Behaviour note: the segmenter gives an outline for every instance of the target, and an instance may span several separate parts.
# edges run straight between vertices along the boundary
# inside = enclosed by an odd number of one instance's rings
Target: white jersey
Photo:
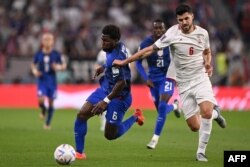
[[[194,31],[189,34],[185,34],[181,32],[181,29],[179,29],[179,25],[174,25],[166,31],[166,33],[159,39],[155,42],[155,45],[159,48],[163,48],[169,46],[170,46],[170,51],[172,56],[172,60],[176,69],[176,81],[179,82],[184,82],[192,80],[205,75],[205,71],[203,53],[204,50],[209,48],[210,46],[208,32],[204,29],[196,25]]]

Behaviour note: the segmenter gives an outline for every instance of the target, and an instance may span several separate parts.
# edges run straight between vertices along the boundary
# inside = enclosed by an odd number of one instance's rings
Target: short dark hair
[[[189,13],[193,13],[192,8],[189,6],[185,4],[183,4],[179,5],[176,9],[176,16],[179,15],[181,15],[187,12]]]
[[[117,25],[109,24],[111,25],[107,25],[103,28],[102,33],[104,35],[108,35],[111,39],[118,40],[119,42],[121,35],[119,27],[115,26]]]

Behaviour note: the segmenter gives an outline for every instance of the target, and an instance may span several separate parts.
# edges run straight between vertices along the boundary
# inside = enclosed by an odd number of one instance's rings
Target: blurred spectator
[[[69,63],[68,70],[77,71],[73,78],[71,83],[91,83],[90,76],[93,72],[93,65],[100,47],[100,41],[98,32],[108,23],[113,23],[121,25],[122,38],[129,50],[133,53],[136,51],[142,38],[147,35],[152,19],[161,17],[168,26],[175,24],[175,8],[180,3],[187,3],[192,6],[196,17],[196,23],[203,27],[208,29],[211,39],[211,47],[214,56],[218,51],[224,48],[228,49],[227,55],[233,60],[234,55],[241,56],[241,59],[248,63],[249,59],[242,58],[244,48],[245,43],[250,43],[250,0],[242,0],[238,1],[232,0],[228,1],[220,0],[228,5],[234,18],[238,19],[234,22],[239,24],[239,34],[234,36],[230,26],[217,21],[215,13],[215,8],[211,5],[211,1],[187,0],[155,0],[151,1],[135,0],[122,0],[118,1],[114,0],[86,0],[82,1],[78,0],[6,0],[0,2],[0,43],[5,53],[5,62],[11,61],[13,57],[26,58],[31,57],[40,46],[38,39],[43,31],[51,31],[56,35],[55,48],[67,56]],[[9,68],[2,70],[3,76],[7,76],[9,71],[13,71],[14,66],[7,66],[6,62],[4,66]],[[3,69],[4,60],[0,62],[0,68]],[[213,60],[222,61],[219,53],[219,57]],[[68,80],[60,80],[63,82],[68,82]],[[23,78],[26,74],[18,78]],[[24,78],[25,81],[31,80]]]
[[[217,85],[221,85],[223,86],[227,85],[227,79],[228,63],[227,56],[224,50],[219,51],[216,55],[216,73],[218,78],[217,79],[216,85],[217,83]]]

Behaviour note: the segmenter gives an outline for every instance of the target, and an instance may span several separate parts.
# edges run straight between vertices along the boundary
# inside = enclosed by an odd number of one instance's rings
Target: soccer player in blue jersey
[[[86,159],[86,156],[84,148],[85,142],[85,137],[87,133],[87,120],[92,117],[96,115],[102,114],[107,109],[106,118],[106,122],[104,134],[105,138],[109,140],[113,140],[121,136],[127,132],[136,121],[140,125],[142,125],[144,121],[144,117],[142,112],[137,108],[133,115],[124,121],[123,120],[124,115],[130,106],[132,101],[131,90],[131,84],[130,80],[131,76],[129,66],[127,65],[120,68],[112,67],[112,64],[115,59],[123,60],[127,58],[127,53],[126,48],[123,43],[120,42],[120,30],[117,26],[113,25],[106,25],[102,30],[102,48],[106,53],[106,63],[102,66],[97,69],[94,78],[104,72],[104,76],[99,79],[100,87],[95,90],[87,99],[83,106],[80,110],[75,121],[74,131],[75,133],[76,155],[76,159]]]
[[[167,104],[173,94],[174,88],[175,83],[174,78],[165,78],[170,64],[170,59],[169,46],[163,49],[156,52],[153,52],[151,56],[145,58],[147,62],[148,66],[148,75],[146,72],[142,64],[143,59],[136,60],[136,66],[138,71],[146,83],[150,90],[156,108],[158,113],[158,117],[157,118],[153,137],[147,146],[147,148],[151,149],[155,149],[157,143],[165,123],[167,115],[174,110],[176,117],[180,118],[179,103],[176,99],[173,104]],[[159,19],[153,21],[152,28],[152,34],[144,39],[140,45],[139,51],[140,50],[151,45],[163,35],[166,31],[164,22]]]
[[[50,129],[51,127],[51,120],[54,112],[54,108],[53,104],[56,97],[57,90],[56,71],[58,71],[66,69],[66,65],[65,61],[63,61],[62,57],[58,52],[53,49],[54,43],[54,37],[52,33],[47,32],[42,35],[41,42],[41,49],[36,53],[34,57],[33,62],[31,65],[31,69],[34,76],[37,77],[37,91],[38,96],[39,106],[41,110],[40,116],[42,119],[46,117],[45,123],[44,125],[44,129]],[[48,99],[48,108],[46,108],[45,104],[44,104],[46,96]]]

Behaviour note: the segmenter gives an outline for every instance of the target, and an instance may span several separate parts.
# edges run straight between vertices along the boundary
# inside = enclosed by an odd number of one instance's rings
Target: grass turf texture
[[[86,146],[87,160],[81,161],[76,161],[70,166],[97,167],[154,167],[159,166],[184,167],[219,167],[223,166],[223,150],[250,150],[250,132],[249,134],[250,125],[249,120],[250,116],[250,112],[223,112],[229,126],[225,129],[220,129],[216,122],[213,122],[213,130],[207,150],[207,155],[210,162],[195,162],[195,155],[197,147],[198,133],[194,133],[190,131],[185,122],[183,116],[179,119],[175,118],[173,112],[169,115],[164,129],[156,149],[152,150],[146,149],[146,145],[150,140],[152,136],[157,112],[145,111],[146,120],[144,125],[140,128],[136,123],[129,132],[117,140],[111,141],[106,140],[103,136],[103,132],[99,131],[100,125],[99,117],[95,117],[89,121],[89,129],[86,141]],[[57,110],[52,121],[52,130],[42,130],[43,121],[39,120],[39,114],[38,110],[22,109],[0,109],[1,118],[0,125],[0,167],[45,167],[60,166],[54,160],[53,155],[55,148],[62,143],[67,143],[74,146],[74,136],[73,129],[74,121],[77,111],[75,110]],[[133,114],[130,110],[126,115],[127,117]]]

